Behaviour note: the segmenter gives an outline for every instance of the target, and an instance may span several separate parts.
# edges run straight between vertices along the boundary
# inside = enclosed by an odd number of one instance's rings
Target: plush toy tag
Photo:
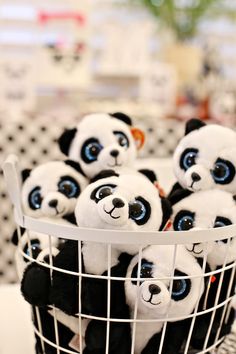
[[[172,224],[171,220],[168,220],[164,227],[162,231],[168,231],[172,225]]]
[[[213,274],[210,279],[210,283],[214,283],[216,280],[216,278]]]
[[[137,128],[133,127],[132,129],[131,127],[131,133],[134,139],[138,150],[140,150],[143,146],[145,142],[145,135],[143,131]]]
[[[155,182],[154,183],[155,187],[158,189],[160,197],[166,197],[166,194],[164,190],[157,181]]]
[[[75,350],[79,352],[80,352],[80,336],[81,335],[77,334],[76,335],[75,334],[69,344],[70,347]]]

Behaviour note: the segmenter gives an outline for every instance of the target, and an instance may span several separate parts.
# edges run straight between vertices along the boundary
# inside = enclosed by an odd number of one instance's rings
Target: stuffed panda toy
[[[207,191],[201,191],[194,193],[187,190],[178,190],[173,193],[170,199],[173,207],[172,223],[174,231],[185,231],[190,230],[216,228],[231,225],[236,223],[236,198],[230,193],[221,190],[214,189]],[[203,243],[187,244],[186,247],[189,252],[197,258],[200,259],[206,256],[207,261],[206,272],[210,271],[221,270],[221,272],[217,273],[212,277],[206,277],[206,287],[207,291],[204,293],[199,305],[199,311],[213,308],[219,290],[219,297],[218,303],[224,302],[228,297],[234,295],[234,285],[236,280],[233,267],[223,271],[223,264],[230,266],[236,259],[236,238],[229,239],[224,239],[217,241],[211,241]],[[204,343],[213,312],[210,312],[200,316],[196,320],[192,340],[193,347],[202,350]],[[216,311],[210,337],[207,345],[213,344],[216,335],[218,331],[223,313],[224,307],[220,307]],[[234,319],[234,311],[231,310],[229,318],[223,323],[222,328],[219,334],[219,338],[229,333]],[[223,281],[220,291],[219,287],[221,276]]]
[[[81,193],[76,206],[75,213],[77,223],[82,227],[109,229],[138,230],[159,230],[164,228],[171,214],[171,207],[167,200],[159,197],[158,189],[143,174],[127,175],[119,175],[113,171],[104,171]],[[78,276],[69,275],[54,271],[52,287],[46,279],[50,277],[47,271],[38,265],[35,265],[25,272],[22,282],[22,292],[27,301],[34,305],[43,301],[45,305],[52,304],[70,315],[78,314],[79,283]],[[83,277],[81,294],[82,298],[82,313],[105,317],[107,313],[107,279],[98,279]],[[82,251],[82,269],[83,273],[107,276],[108,272],[107,251],[107,245],[83,242]],[[116,244],[112,246],[111,257],[111,277],[125,277],[128,265],[132,256],[138,252],[139,246],[123,245]],[[99,349],[103,354],[106,340],[106,322],[93,320],[89,324],[85,337],[86,347],[85,352],[89,353]],[[79,268],[78,249],[78,241],[67,241],[60,252],[55,258],[54,263],[55,267],[65,269],[77,273]],[[111,280],[111,316],[122,318],[128,318],[129,314],[125,298],[123,281]],[[114,338],[121,338],[129,334],[128,324],[123,325],[114,323],[111,327],[111,342]],[[114,340],[112,353],[119,353],[119,340]],[[50,285],[44,288],[37,283]]]
[[[125,284],[125,291],[127,302],[131,312],[130,317],[134,319],[134,314],[137,300],[137,320],[158,320],[155,322],[136,322],[134,352],[137,354],[158,354],[163,326],[168,313],[168,320],[162,352],[166,354],[178,354],[182,344],[188,331],[186,324],[185,318],[192,313],[204,289],[203,273],[195,258],[180,244],[177,248],[175,256],[175,245],[156,246],[153,245],[146,248],[142,253],[142,257],[139,265],[139,257],[135,256],[132,260],[128,268]],[[164,277],[172,277],[174,258],[175,260],[175,266],[174,277],[184,277],[180,279],[174,279],[171,293],[170,290],[170,281]],[[175,318],[181,317],[182,320],[176,322]],[[192,278],[183,278],[185,277],[194,277]],[[140,277],[140,282],[137,281]]]
[[[185,135],[180,141],[174,153],[173,162],[174,172],[178,182],[173,188],[171,194],[177,189],[182,188],[186,188],[192,191],[207,190],[217,188],[236,194],[236,133],[229,128],[218,125],[207,125],[203,122],[197,119],[192,119],[186,123]]]
[[[106,114],[103,113],[99,114],[93,114],[85,116],[74,129],[66,129],[59,139],[59,147],[62,152],[71,159],[79,162],[84,173],[88,178],[92,178],[104,169],[113,169],[132,168],[137,155],[137,150],[141,148],[144,142],[144,133],[140,130],[132,126],[131,118],[122,113]]]
[[[78,163],[70,160],[66,160],[64,161],[51,161],[38,166],[32,170],[23,170],[22,175],[23,182],[22,189],[22,203],[24,212],[28,215],[37,218],[47,217],[60,219],[63,218],[75,224],[74,211],[77,199],[82,191],[88,183],[87,178],[83,175]]]

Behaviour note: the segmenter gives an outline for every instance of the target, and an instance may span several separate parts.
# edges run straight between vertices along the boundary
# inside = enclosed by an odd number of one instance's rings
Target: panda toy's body
[[[158,353],[164,321],[168,318],[168,323],[162,352],[166,354],[171,354],[178,353],[187,333],[188,327],[185,328],[185,322],[184,318],[192,313],[203,290],[203,273],[195,258],[187,252],[183,246],[178,246],[175,257],[175,246],[150,246],[142,252],[142,258],[139,266],[139,257],[135,256],[128,267],[127,276],[130,280],[125,280],[125,291],[127,302],[131,313],[130,318],[134,318],[136,299],[138,295],[137,312],[137,320],[160,320],[155,322],[137,322],[135,333],[135,347],[134,352],[137,354],[154,354]],[[174,275],[184,277],[173,281],[172,292],[170,294],[170,280],[164,278],[173,276],[172,269],[175,258],[175,271]],[[178,317],[182,318],[182,321],[174,322]],[[190,279],[185,279],[184,276],[194,276]],[[140,278],[140,283],[138,282],[137,278]],[[140,276],[138,270],[140,266]]]
[[[132,168],[137,155],[137,149],[140,148],[143,143],[144,139],[143,133],[138,129],[132,127],[132,123],[130,118],[124,114],[120,113],[110,114],[104,114],[93,114],[85,116],[78,124],[76,128],[66,130],[59,139],[59,145],[62,152],[71,159],[79,162],[84,173],[88,178],[92,178],[103,170],[107,169],[124,170]],[[138,148],[136,142],[140,142]]]
[[[173,164],[174,170],[178,183],[174,186],[173,191],[178,188],[186,188],[192,191],[215,189],[221,189],[232,193],[236,193],[236,133],[229,128],[218,125],[207,125],[196,118],[187,122],[185,135],[180,141],[175,151],[173,158]]]
[[[130,175],[119,175],[113,171],[106,171],[97,177],[96,181],[87,186],[78,199],[75,211],[76,220],[81,227],[108,229],[139,230],[159,230],[165,226],[170,216],[171,210],[170,206],[164,198],[160,198],[157,188],[146,177],[140,174]],[[70,315],[78,314],[79,282],[78,277],[53,271],[53,285],[46,289],[38,288],[34,273],[41,279],[49,278],[49,274],[36,265],[30,272],[25,272],[22,284],[22,291],[27,301],[35,305],[43,298],[45,305],[52,303],[58,308]],[[81,294],[82,298],[82,313],[105,317],[107,313],[107,280],[83,277]],[[83,273],[108,276],[107,245],[83,242],[81,264]],[[139,246],[121,245],[117,244],[112,246],[110,272],[113,277],[125,277],[128,265],[132,256],[138,252]],[[85,353],[91,353],[95,350],[100,350],[99,354],[105,352],[106,340],[106,322],[92,320],[88,326],[85,338],[86,344]],[[78,242],[69,240],[65,243],[60,253],[55,258],[53,266],[78,273],[79,266],[78,251]],[[124,282],[111,280],[111,300],[110,315],[116,318],[128,318],[129,314],[124,293]],[[129,324],[119,324],[113,323],[111,327],[111,339],[113,350],[109,353],[118,354],[120,349],[118,338],[129,336]],[[32,280],[36,283],[32,288]],[[42,279],[41,283],[46,282]]]
[[[88,183],[87,180],[81,172],[79,164],[70,160],[65,161],[51,161],[38,166],[32,170],[24,170],[22,174],[23,179],[22,192],[22,203],[25,214],[37,218],[47,217],[60,219],[63,218],[75,224],[74,217],[74,210],[77,199],[82,191]]]
[[[228,226],[236,223],[236,198],[230,193],[221,190],[213,189],[208,191],[200,191],[195,193],[185,190],[178,190],[173,193],[170,199],[173,209],[172,221],[174,231],[205,229]],[[223,266],[231,265],[236,259],[236,238],[228,239],[223,238],[224,234],[222,232],[222,240],[191,244],[186,245],[187,250],[194,256],[199,259],[206,257],[207,264],[205,272],[210,271],[221,270],[221,272],[214,274],[214,277],[206,277],[206,289],[199,303],[199,311],[209,309],[216,305],[216,300],[219,296],[218,303],[222,303],[230,296],[234,296],[234,283],[236,281],[233,268],[223,270]],[[201,316],[196,319],[192,338],[191,342],[194,348],[203,349],[204,343],[212,317],[212,311]],[[213,344],[220,325],[224,307],[219,307],[215,313],[211,333],[208,341],[208,345]],[[223,324],[219,333],[219,338],[229,333],[234,319],[234,311],[231,309],[229,317]],[[222,284],[219,291],[219,288],[222,278]]]

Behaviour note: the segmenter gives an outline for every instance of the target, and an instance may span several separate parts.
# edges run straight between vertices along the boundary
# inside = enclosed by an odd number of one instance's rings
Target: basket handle
[[[17,213],[20,220],[23,220],[23,214],[21,202],[21,178],[20,174],[19,161],[17,156],[13,154],[10,154],[6,159],[3,164],[2,169],[3,167],[4,178],[7,186],[7,190],[10,197],[12,203]]]

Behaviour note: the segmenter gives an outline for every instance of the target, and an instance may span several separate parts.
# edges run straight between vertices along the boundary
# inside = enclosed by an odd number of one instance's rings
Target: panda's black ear
[[[90,180],[90,183],[96,182],[98,180],[105,178],[112,177],[114,176],[119,177],[119,173],[118,175],[114,170],[104,170],[102,171],[95,176]]]
[[[161,201],[163,216],[162,223],[160,227],[160,231],[164,229],[167,224],[167,223],[170,218],[172,214],[172,208],[171,204],[167,198],[161,197]]]
[[[157,176],[153,170],[145,169],[141,169],[137,171],[139,172],[145,176],[154,184],[158,180]]]
[[[236,195],[234,195],[233,198],[236,203]]]
[[[72,128],[74,129],[66,129],[59,138],[58,141],[58,142],[61,152],[67,156],[68,156],[69,150],[72,142],[77,132],[77,128]]]
[[[32,169],[25,169],[21,172],[22,182],[26,182],[24,181],[30,176],[31,170]]]
[[[173,189],[168,196],[168,200],[169,200],[172,206],[178,203],[178,202],[192,194],[194,193],[187,189],[183,189],[181,186],[179,189]]]
[[[18,244],[19,239],[18,238],[18,233],[16,228],[11,238],[11,242],[15,245],[17,246]],[[25,230],[25,229],[21,227],[20,229],[21,233],[22,236],[23,234]]]
[[[115,112],[117,113],[108,114],[111,116],[117,119],[122,121],[127,124],[127,125],[132,126],[132,121],[130,117],[125,114],[120,112]]]
[[[187,135],[191,132],[195,130],[197,130],[207,125],[202,121],[200,119],[194,118],[192,119],[190,119],[186,124],[185,131],[185,135]]]
[[[84,176],[86,177],[86,175],[85,175],[83,170],[82,170],[81,166],[78,162],[71,160],[67,159],[69,160],[66,160],[64,161],[66,165],[68,165],[75,169],[76,171],[80,173]]]

